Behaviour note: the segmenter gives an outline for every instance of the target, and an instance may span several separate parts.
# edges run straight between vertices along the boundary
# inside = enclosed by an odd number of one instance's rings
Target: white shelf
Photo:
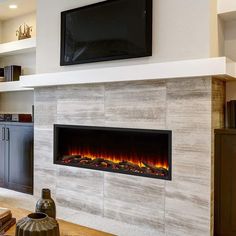
[[[31,52],[36,50],[36,38],[28,38],[30,39],[26,39],[12,42],[0,44],[0,57],[1,57],[9,55],[15,55],[15,54]]]
[[[236,64],[225,57],[219,57],[217,58],[211,58],[179,61],[160,63],[136,65],[93,69],[79,70],[75,71],[52,73],[31,75],[29,76],[21,76],[20,80],[22,87],[29,88],[44,87],[66,85],[85,84],[115,82],[129,81],[152,80],[197,77],[212,76],[219,77],[223,79],[232,80],[236,78]]]
[[[218,0],[218,15],[223,19],[226,21],[236,20],[236,1],[234,0]]]
[[[0,82],[0,92],[9,92],[24,91],[29,91],[34,89],[31,88],[24,88],[21,86],[21,82],[19,81],[15,81],[11,82]]]

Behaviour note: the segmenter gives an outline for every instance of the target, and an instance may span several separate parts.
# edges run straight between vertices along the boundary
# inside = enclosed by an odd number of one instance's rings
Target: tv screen
[[[152,0],[110,0],[101,2],[83,7],[62,12],[61,17],[61,65],[69,65],[93,62],[120,59],[143,57],[152,55]]]

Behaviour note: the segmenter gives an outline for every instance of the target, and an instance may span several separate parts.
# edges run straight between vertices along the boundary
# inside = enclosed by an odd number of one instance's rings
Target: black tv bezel
[[[122,174],[138,176],[152,178],[157,179],[161,179],[171,181],[172,179],[172,131],[170,130],[161,130],[149,129],[131,128],[109,127],[96,126],[76,125],[75,125],[54,124],[53,127],[54,138],[53,139],[53,164],[65,166],[75,167],[78,168],[94,170],[99,171],[109,172]],[[164,134],[168,135],[168,169],[168,175],[166,176],[158,176],[145,174],[135,173],[130,172],[130,173],[125,172],[120,170],[109,170],[101,168],[95,167],[97,168],[83,166],[79,166],[69,163],[71,164],[62,164],[62,163],[58,161],[57,153],[58,145],[58,129],[60,128],[67,128],[92,130],[96,130],[121,131],[125,131],[145,133],[153,133]]]
[[[110,0],[101,2],[93,4],[92,4],[77,8],[61,12],[61,31],[60,52],[60,66],[74,65],[81,64],[96,62],[111,61],[116,60],[127,59],[145,57],[152,56],[152,31],[153,5],[153,0],[146,0],[146,9],[147,13],[146,18],[146,33],[145,35],[147,44],[146,51],[145,53],[138,55],[128,55],[104,57],[98,57],[90,59],[85,59],[75,62],[66,62],[64,61],[65,51],[65,33],[66,29],[65,28],[66,23],[65,25],[66,20],[65,19],[67,14],[70,13],[94,7],[106,5],[119,0]]]

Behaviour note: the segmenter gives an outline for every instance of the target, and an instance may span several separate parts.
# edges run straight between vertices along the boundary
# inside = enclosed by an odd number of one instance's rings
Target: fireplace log
[[[164,175],[165,177],[168,173],[168,170],[164,168],[160,167],[156,167],[143,161],[142,163],[147,167],[153,172],[159,175]]]
[[[62,161],[65,161],[71,159],[77,158],[81,158],[81,156],[79,155],[66,155],[68,156],[63,156]]]
[[[106,168],[108,167],[108,164],[107,163],[103,161],[103,162],[100,163],[101,167]]]
[[[128,170],[135,172],[142,172],[141,166],[140,168],[137,164],[132,163],[128,161],[123,161],[118,164],[119,168],[119,169]]]
[[[156,172],[156,167],[153,165],[149,164],[144,161],[141,162],[148,168],[154,172]]]
[[[142,163],[144,166],[141,167],[138,165],[129,161],[122,161],[118,163],[114,162],[110,160],[107,160],[103,158],[99,158],[93,159],[85,156],[83,157],[80,155],[70,155],[62,157],[62,161],[66,164],[70,164],[68,163],[84,166],[90,166],[116,170],[128,171],[136,173],[139,173],[152,175],[167,176],[168,174],[168,170],[162,167],[157,167],[144,161]]]
[[[107,168],[117,169],[117,165],[118,166],[115,162],[109,160],[105,160],[104,158],[104,162],[107,164]]]
[[[132,163],[128,161],[127,160],[127,165],[132,168],[138,171],[141,171],[142,170],[141,167],[136,164]]]
[[[98,165],[104,161],[105,160],[101,158],[97,158],[91,161],[92,166],[93,165]]]

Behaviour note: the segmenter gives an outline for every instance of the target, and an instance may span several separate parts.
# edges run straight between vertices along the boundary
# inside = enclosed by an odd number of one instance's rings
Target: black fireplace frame
[[[98,126],[90,126],[74,125],[54,124],[53,131],[54,135],[53,142],[53,164],[59,165],[66,166],[81,168],[87,169],[94,170],[109,172],[122,174],[140,176],[144,177],[162,179],[171,181],[172,179],[172,131],[170,130],[164,130],[144,129],[125,128]],[[93,130],[91,129],[103,130],[105,129],[111,131],[124,131],[143,132],[148,133],[148,132],[152,133],[167,134],[168,136],[168,175],[166,176],[151,176],[147,174],[143,174],[130,172],[128,173],[124,171],[118,170],[112,170],[95,167],[79,166],[75,164],[70,163],[68,164],[64,164],[57,160],[56,154],[57,152],[58,147],[57,138],[57,128],[68,128],[77,129],[75,128],[82,129],[88,129]]]

